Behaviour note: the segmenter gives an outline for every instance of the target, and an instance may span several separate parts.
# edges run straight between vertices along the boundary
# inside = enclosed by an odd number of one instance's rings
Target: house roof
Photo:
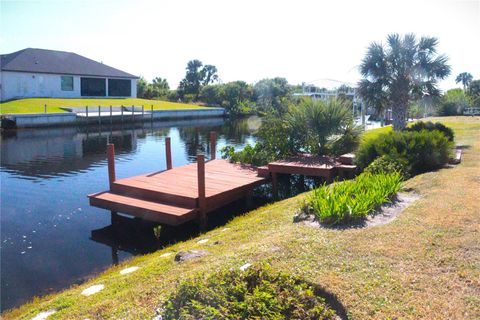
[[[8,54],[4,54],[0,56],[1,71],[33,72],[38,73],[63,74],[74,75],[111,77],[130,78],[138,78],[137,76],[130,74],[71,52],[58,51],[42,49],[29,48]]]

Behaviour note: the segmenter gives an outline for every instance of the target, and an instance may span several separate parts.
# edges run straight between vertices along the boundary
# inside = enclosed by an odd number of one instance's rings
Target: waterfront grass
[[[419,175],[405,182],[405,187],[411,188],[421,195],[420,199],[409,207],[395,220],[389,224],[363,229],[336,230],[316,228],[292,223],[294,212],[309,193],[268,205],[236,218],[225,226],[205,233],[200,237],[211,239],[205,244],[199,244],[197,238],[175,244],[157,252],[131,259],[109,269],[92,280],[59,293],[40,298],[2,315],[3,319],[30,319],[42,311],[53,309],[58,310],[48,319],[151,319],[162,302],[173,292],[177,281],[200,272],[212,274],[223,268],[238,268],[246,263],[258,264],[263,261],[268,262],[273,270],[287,272],[310,283],[319,285],[334,295],[345,308],[350,319],[480,319],[480,237],[479,233],[480,207],[478,192],[480,185],[480,117],[449,117],[436,119],[455,130],[456,143],[463,146],[462,164]],[[211,253],[196,260],[179,263],[174,262],[173,255],[165,257],[163,253],[184,251],[192,249],[206,249]],[[105,290],[88,297],[81,296],[82,290],[94,284],[105,284]],[[139,266],[138,271],[121,276],[118,271],[131,266]]]
[[[123,106],[140,106],[144,105],[145,110],[150,110],[152,105],[154,110],[190,109],[203,108],[206,107],[191,104],[179,103],[166,101],[142,99],[138,98],[122,98],[112,99],[108,98],[102,99],[76,99],[46,98],[28,98],[0,103],[0,114],[14,114],[37,113],[44,113],[44,106],[47,105],[47,113],[68,112],[60,108],[63,107],[86,107],[84,106],[94,107]]]

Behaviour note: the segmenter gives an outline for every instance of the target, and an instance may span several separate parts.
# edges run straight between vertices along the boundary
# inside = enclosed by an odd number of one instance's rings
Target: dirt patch
[[[294,222],[298,223],[302,223],[312,227],[326,228],[331,229],[340,229],[361,228],[372,227],[386,224],[391,222],[397,218],[403,211],[405,209],[420,198],[419,194],[412,192],[403,192],[397,194],[393,202],[384,204],[372,214],[365,219],[359,222],[342,225],[331,226],[329,225],[323,224],[316,220],[314,215],[308,215],[301,213],[294,217]]]

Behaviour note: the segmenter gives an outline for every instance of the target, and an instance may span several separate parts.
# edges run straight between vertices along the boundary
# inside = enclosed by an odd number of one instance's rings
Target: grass
[[[74,107],[97,106],[101,106],[106,107],[111,105],[114,106],[133,106],[131,105],[139,106],[144,105],[147,111],[153,106],[154,110],[181,109],[204,108],[204,107],[196,105],[156,100],[150,100],[137,98],[99,99],[72,99],[50,98],[28,98],[0,103],[0,114],[38,113],[44,113],[44,105],[47,104],[47,113],[67,112],[60,107]]]
[[[59,311],[49,319],[151,319],[155,314],[155,310],[173,291],[179,279],[192,276],[200,272],[211,274],[222,268],[237,268],[247,263],[258,264],[264,261],[270,264],[273,271],[284,271],[317,285],[332,293],[345,308],[350,319],[480,319],[480,203],[477,198],[480,185],[480,117],[449,117],[433,119],[455,129],[456,143],[464,146],[462,163],[457,166],[419,175],[405,182],[407,188],[411,188],[421,195],[420,199],[409,207],[395,220],[388,224],[365,229],[336,230],[312,228],[306,225],[292,223],[293,214],[308,193],[263,207],[236,218],[227,225],[208,232],[200,237],[211,239],[205,244],[198,244],[199,237],[175,244],[152,254],[136,257],[110,269],[84,284],[38,299],[2,315],[2,319],[30,319],[40,312],[54,308]],[[179,264],[173,261],[173,255],[165,257],[163,253],[205,248],[211,253],[199,259]],[[105,285],[105,290],[85,298],[79,293],[89,286],[100,283]],[[118,271],[131,266],[140,266],[138,271],[121,276]]]
[[[335,183],[331,185],[325,185],[315,189],[307,199],[305,210],[313,212],[321,222],[334,225],[335,224],[358,220],[365,218],[374,210],[384,203],[390,202],[393,196],[400,190],[401,186],[402,177],[400,173],[397,172],[388,174],[381,173],[375,175],[364,173],[358,176],[353,180]]]

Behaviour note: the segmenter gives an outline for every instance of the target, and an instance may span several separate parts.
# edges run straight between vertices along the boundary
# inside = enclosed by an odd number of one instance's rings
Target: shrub
[[[182,281],[175,292],[171,295],[163,305],[163,319],[337,319],[333,310],[329,308],[324,299],[316,294],[315,288],[284,273],[279,274],[271,272],[267,265],[261,267],[252,267],[244,271],[236,270],[222,271],[205,279],[201,277]]]
[[[397,172],[401,174],[404,179],[409,177],[409,171],[408,165],[406,160],[401,158],[392,158],[387,155],[383,155],[375,160],[366,167],[364,172],[372,174],[382,174],[380,173],[387,174]]]
[[[423,131],[408,131],[390,132],[367,140],[363,140],[356,154],[356,164],[362,169],[364,169],[377,158],[381,156],[386,155],[393,159],[403,159],[407,164],[410,170],[409,174],[413,175],[439,168],[448,162],[453,145],[444,134],[436,130],[432,131],[421,130]]]
[[[329,185],[324,185],[314,190],[306,202],[303,210],[314,214],[319,221],[325,223],[333,225],[348,222],[361,220],[371,213],[382,204],[390,201],[396,193],[400,190],[402,178],[401,173],[396,172],[388,174],[374,174],[364,173],[358,176],[353,180],[336,183]]]
[[[234,147],[230,146],[225,146],[220,150],[222,154],[222,158],[226,159],[230,159],[231,162],[249,164],[256,166],[261,166],[266,164],[274,160],[273,155],[267,151],[261,143],[257,142],[254,146],[247,144],[242,151],[235,151]]]
[[[411,126],[404,129],[406,131],[418,131],[425,130],[430,131],[437,130],[441,132],[447,137],[449,141],[454,141],[454,133],[452,129],[446,126],[439,122],[433,123],[431,121],[425,122],[420,121],[415,123]]]

